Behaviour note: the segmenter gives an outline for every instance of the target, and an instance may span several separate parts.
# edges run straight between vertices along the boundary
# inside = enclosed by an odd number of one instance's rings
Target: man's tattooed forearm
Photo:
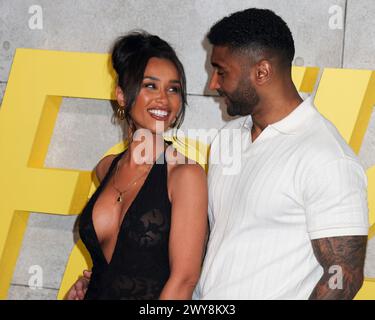
[[[336,237],[313,240],[312,243],[314,253],[318,261],[324,269],[324,274],[312,292],[310,299],[353,299],[363,283],[363,273],[366,250],[367,236],[345,236],[343,237]],[[333,275],[329,271],[332,266],[338,266],[342,272],[342,288],[332,287],[330,284],[330,280]]]

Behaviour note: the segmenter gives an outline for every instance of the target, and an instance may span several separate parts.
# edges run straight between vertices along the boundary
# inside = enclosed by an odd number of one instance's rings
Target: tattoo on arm
[[[343,236],[341,237],[335,237],[313,240],[312,243],[314,253],[318,261],[324,269],[324,273],[311,294],[310,299],[353,299],[362,285],[364,276],[363,275],[364,263],[366,252],[367,236]],[[342,270],[342,287],[333,286],[330,280],[334,275],[330,269],[335,266]]]

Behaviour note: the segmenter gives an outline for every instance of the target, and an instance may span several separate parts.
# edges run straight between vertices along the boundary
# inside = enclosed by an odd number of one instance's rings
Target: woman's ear
[[[116,98],[118,103],[120,107],[125,107],[125,98],[124,93],[120,86],[117,85],[115,91]]]

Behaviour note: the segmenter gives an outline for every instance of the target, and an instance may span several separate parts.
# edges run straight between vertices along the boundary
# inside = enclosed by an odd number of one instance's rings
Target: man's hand
[[[69,290],[65,298],[67,300],[83,300],[85,296],[88,286],[92,272],[84,269],[83,276],[84,277],[80,277]]]

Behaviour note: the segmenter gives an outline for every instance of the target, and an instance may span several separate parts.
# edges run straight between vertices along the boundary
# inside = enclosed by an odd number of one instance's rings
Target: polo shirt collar
[[[313,97],[308,97],[310,98],[305,99],[301,104],[288,115],[284,118],[279,121],[268,126],[278,131],[283,134],[295,134],[301,130],[305,126],[306,122],[311,116],[317,112],[313,104]],[[251,131],[252,126],[253,124],[251,115],[245,118],[243,126],[246,129]]]

